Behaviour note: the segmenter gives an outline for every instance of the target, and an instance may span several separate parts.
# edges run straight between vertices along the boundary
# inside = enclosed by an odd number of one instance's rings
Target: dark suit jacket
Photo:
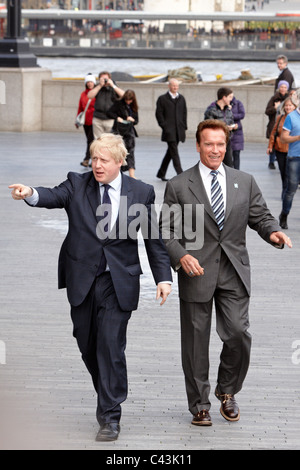
[[[250,266],[248,252],[246,246],[246,232],[247,226],[255,230],[266,242],[270,243],[269,237],[271,232],[280,230],[278,223],[269,211],[258,187],[253,177],[246,173],[226,166],[227,197],[225,219],[223,231],[219,231],[200,173],[198,164],[170,180],[166,187],[164,203],[170,206],[178,203],[182,214],[190,204],[192,208],[192,219],[193,229],[199,233],[201,239],[201,227],[204,226],[204,244],[193,250],[187,249],[187,243],[191,243],[190,234],[186,235],[184,228],[179,232],[179,238],[176,238],[175,228],[179,226],[171,223],[171,235],[168,234],[168,222],[162,222],[162,232],[173,267],[176,270],[181,257],[189,253],[197,259],[205,271],[205,275],[192,278],[187,275],[181,267],[178,272],[179,296],[184,300],[190,302],[206,302],[210,300],[214,293],[219,272],[219,264],[222,250],[225,252],[242,281],[250,296]],[[204,220],[196,219],[196,205],[204,205]]]
[[[184,142],[186,137],[185,132],[187,128],[187,110],[185,98],[180,93],[177,99],[173,100],[168,91],[166,94],[160,96],[157,101],[156,108],[156,118],[159,125],[162,129],[162,133],[161,140],[167,142],[174,142],[178,141]]]
[[[138,254],[137,231],[141,222],[144,232],[144,241],[151,269],[156,283],[172,280],[169,258],[159,233],[152,239],[145,239],[150,223],[150,212],[155,196],[153,187],[122,174],[122,181],[121,196],[126,196],[128,208],[135,204],[141,204],[145,209],[143,218],[136,219],[138,215],[132,214],[128,215],[127,211],[120,211],[118,220],[116,224],[116,237],[100,240],[96,232],[98,222],[96,212],[100,199],[99,183],[95,180],[92,172],[81,174],[70,172],[66,181],[54,188],[36,187],[40,198],[37,207],[54,208],[64,208],[68,214],[69,224],[69,229],[60,251],[58,272],[59,288],[67,288],[68,299],[71,305],[76,306],[80,305],[87,295],[95,279],[103,249],[109,266],[115,291],[120,305],[123,310],[130,311],[137,309],[139,294],[139,279],[142,272]],[[126,236],[128,226],[132,226],[130,233],[132,238]],[[132,228],[136,222],[137,229]],[[122,230],[120,235],[119,226]]]
[[[277,78],[275,82],[274,93],[277,91],[279,82],[283,80],[288,82],[289,84],[289,91],[293,88],[295,88],[295,82],[293,74],[291,72],[287,66],[286,68],[281,71]]]

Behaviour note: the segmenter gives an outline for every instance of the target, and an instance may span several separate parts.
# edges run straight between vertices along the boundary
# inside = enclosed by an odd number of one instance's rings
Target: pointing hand
[[[32,188],[29,187],[21,184],[13,184],[8,187],[12,190],[11,194],[14,200],[22,200],[26,198],[31,196],[33,193]]]

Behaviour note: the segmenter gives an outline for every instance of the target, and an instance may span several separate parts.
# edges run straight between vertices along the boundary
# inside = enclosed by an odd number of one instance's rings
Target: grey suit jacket
[[[170,257],[172,267],[177,270],[180,258],[188,253],[197,258],[205,271],[205,275],[190,278],[181,267],[178,271],[179,297],[188,302],[207,302],[213,297],[216,286],[222,249],[231,262],[243,283],[249,295],[251,290],[249,257],[246,245],[246,230],[248,226],[257,232],[266,242],[271,243],[269,238],[271,233],[280,230],[279,225],[268,209],[260,190],[253,176],[241,171],[225,166],[226,172],[227,197],[224,229],[219,231],[197,164],[193,167],[170,180],[166,186],[164,202],[167,206],[177,205],[176,216],[165,217],[161,216],[162,235]],[[190,224],[201,242],[201,230],[202,224],[204,229],[203,238],[203,246],[198,246],[195,242],[195,249],[187,248],[189,243],[192,247],[190,238],[191,234],[187,232],[185,225]],[[198,205],[204,205],[203,218],[200,210],[196,217],[196,213]],[[177,222],[181,218],[182,226]]]

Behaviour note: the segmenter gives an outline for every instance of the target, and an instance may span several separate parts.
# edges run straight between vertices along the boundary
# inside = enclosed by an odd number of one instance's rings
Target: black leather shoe
[[[168,179],[164,177],[157,177],[160,179],[165,182],[169,180]]]
[[[225,394],[219,393],[218,389],[216,388],[215,392],[215,396],[221,401],[220,413],[226,420],[231,421],[238,421],[240,417],[240,413],[238,405],[235,399],[233,394]]]
[[[288,215],[283,213],[282,211],[279,217],[279,224],[282,229],[288,229],[287,218]]]
[[[120,425],[117,423],[114,422],[110,423],[106,423],[102,426],[101,427],[96,437],[96,441],[113,441],[118,439],[119,434],[120,430]]]

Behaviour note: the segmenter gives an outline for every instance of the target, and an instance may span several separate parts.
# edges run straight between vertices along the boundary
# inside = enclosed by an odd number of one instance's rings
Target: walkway
[[[191,425],[191,416],[188,412],[181,366],[177,288],[175,279],[173,292],[163,308],[154,300],[155,290],[142,248],[141,257],[144,268],[140,306],[129,323],[127,354],[129,378],[129,397],[123,406],[122,429],[118,441],[111,443],[95,443],[98,428],[95,417],[96,399],[90,379],[83,365],[74,339],[65,292],[57,290],[57,257],[66,229],[66,217],[62,210],[31,209],[22,202],[13,201],[7,188],[10,183],[17,182],[33,185],[54,185],[64,180],[68,171],[87,171],[79,166],[85,147],[83,133],[0,133],[1,156],[0,195],[1,238],[0,253],[2,278],[0,290],[0,449],[37,449],[106,450],[111,455],[120,451],[184,451],[216,449],[300,449],[300,356],[295,348],[300,347],[299,292],[300,250],[300,192],[296,195],[289,221],[289,234],[295,246],[291,249],[276,250],[262,241],[255,232],[249,231],[248,245],[252,263],[252,297],[250,317],[253,342],[251,366],[243,389],[237,397],[242,417],[238,423],[228,423],[221,417],[217,400],[211,396],[213,427],[201,428]],[[241,169],[254,174],[275,217],[281,210],[279,171],[268,170],[265,144],[248,144],[241,156]],[[151,137],[140,137],[136,143],[137,176],[155,186],[158,202],[162,202],[165,184],[156,178],[155,174],[165,150],[165,144]],[[198,159],[193,138],[179,147],[184,169],[193,165]],[[214,388],[221,344],[213,327],[211,342],[211,383]],[[174,176],[174,169],[170,168],[168,177]]]

